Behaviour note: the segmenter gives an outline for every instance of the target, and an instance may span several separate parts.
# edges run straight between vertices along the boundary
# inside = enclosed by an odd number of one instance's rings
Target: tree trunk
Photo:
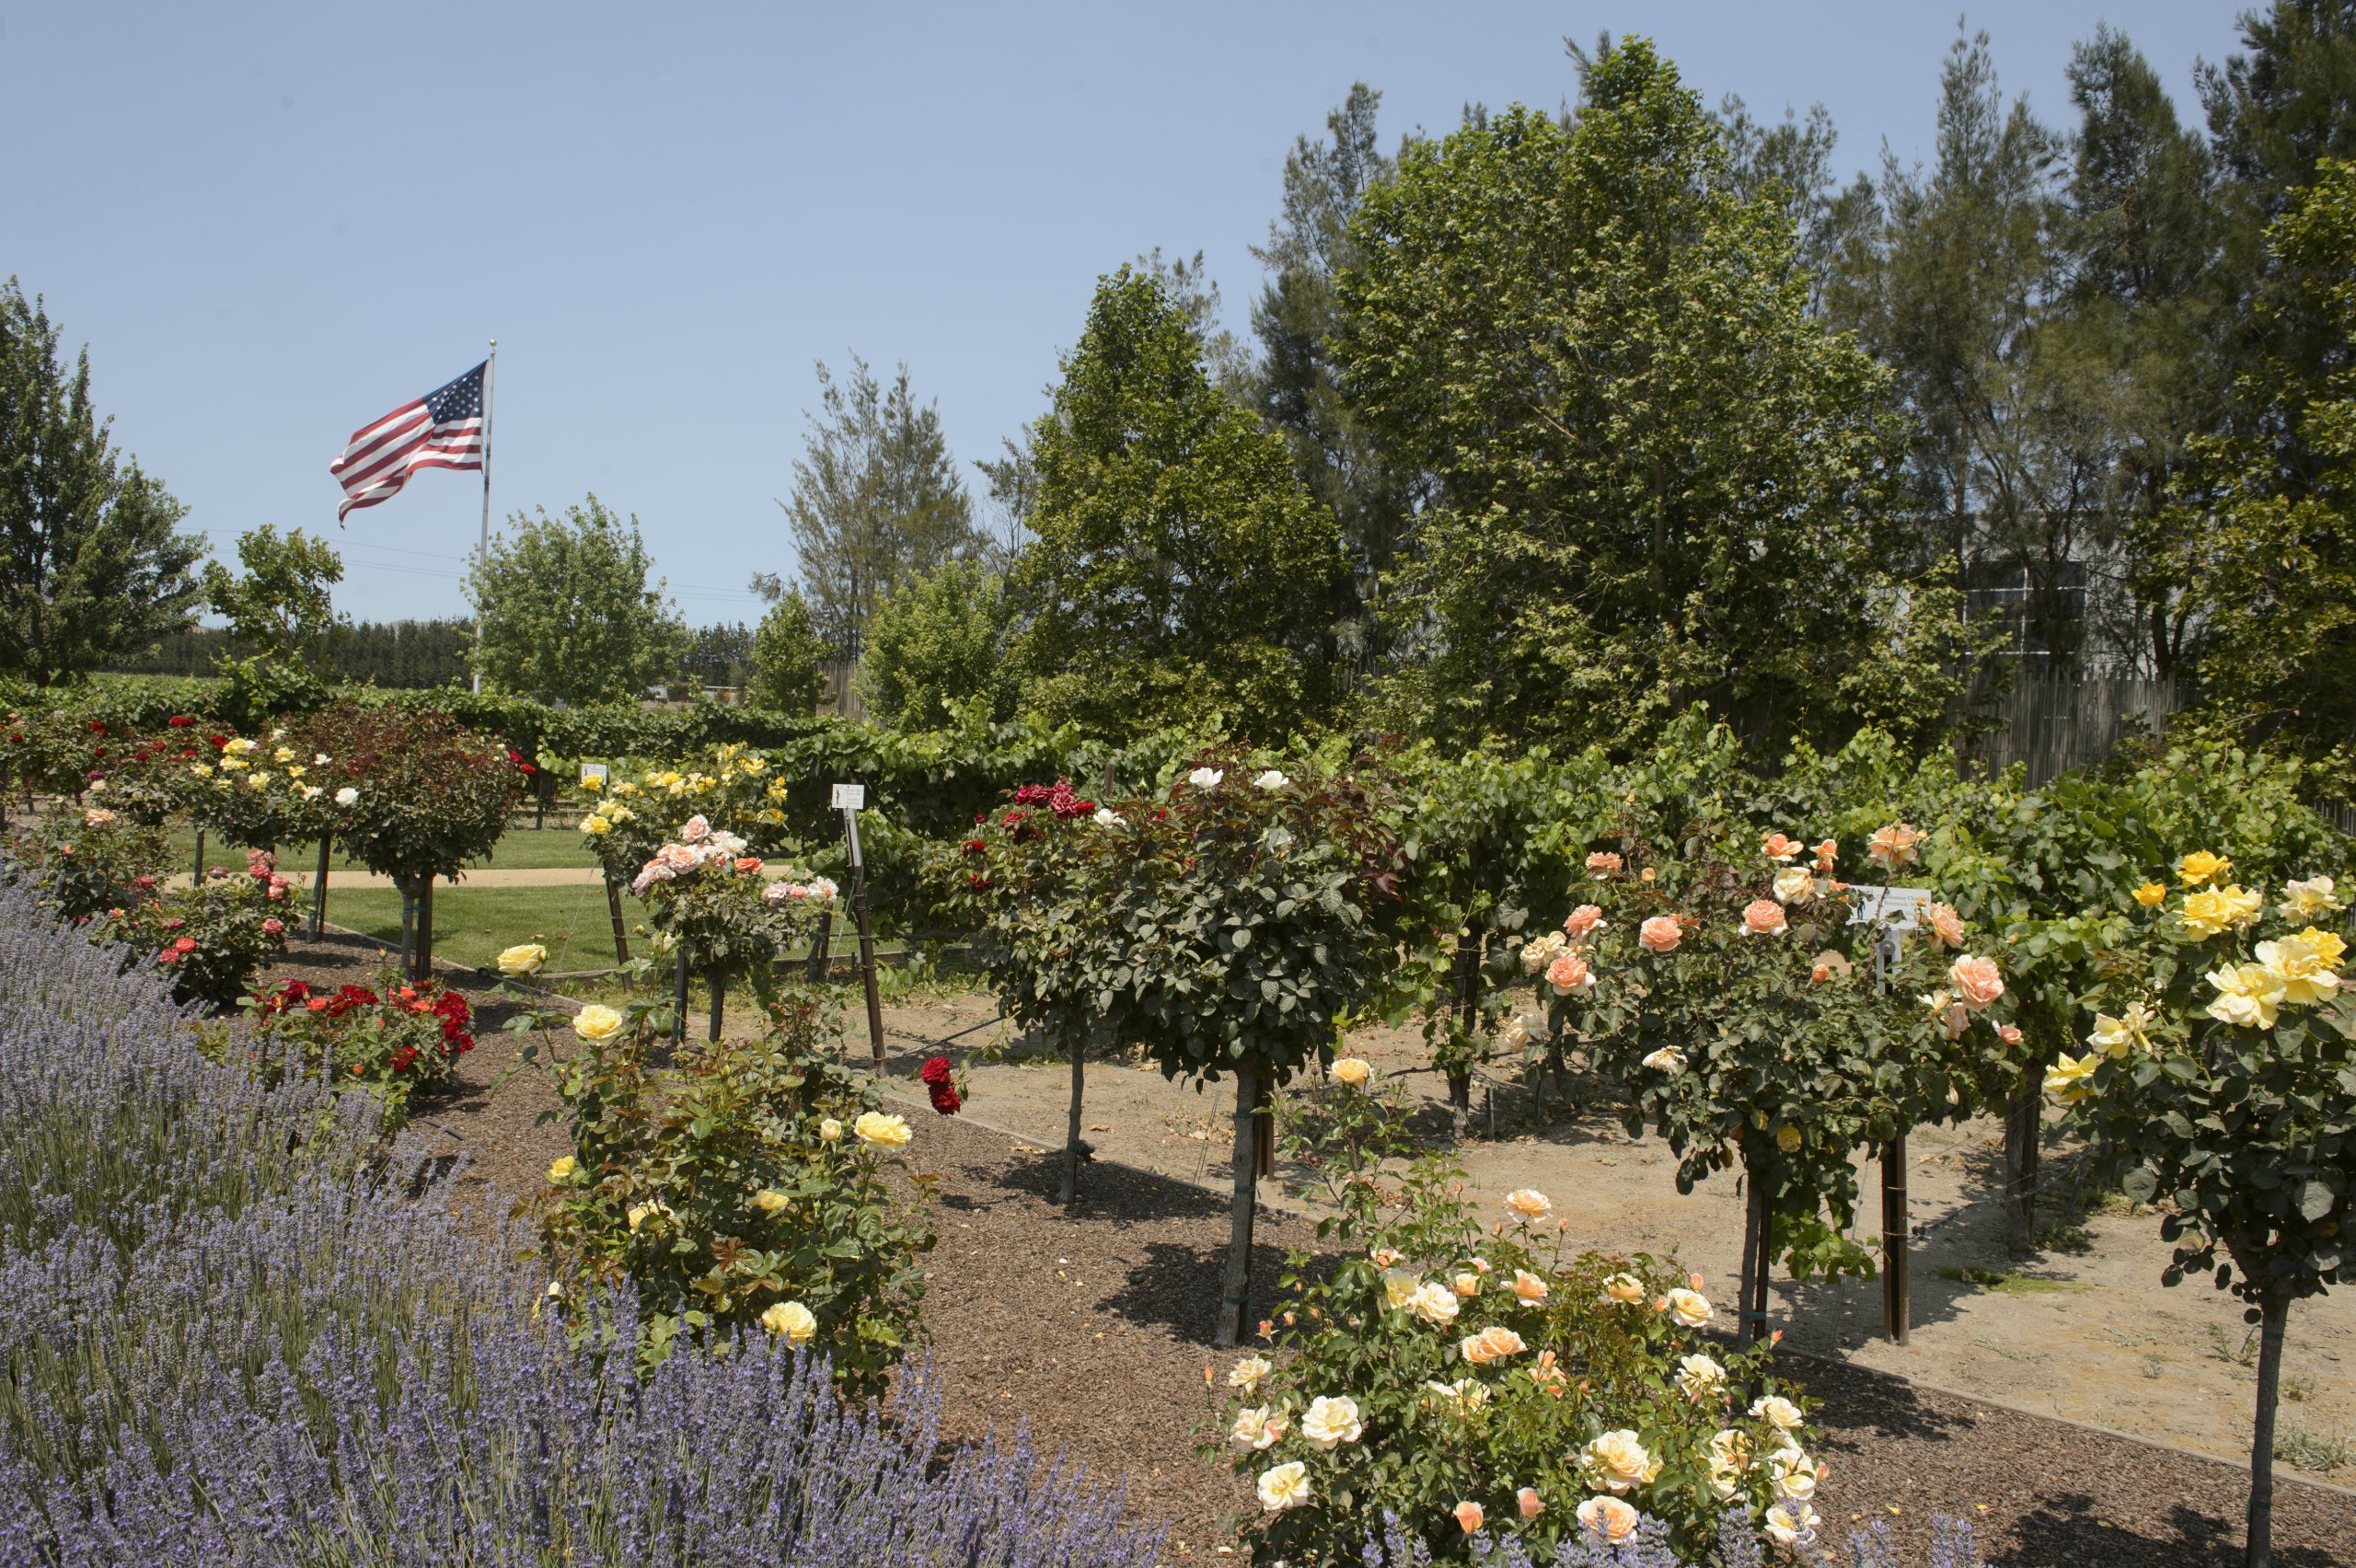
[[[1080,1159],[1084,1084],[1085,1036],[1075,1031],[1067,1041],[1070,1066],[1070,1090],[1068,1112],[1068,1133],[1057,1203],[1068,1208],[1076,1205]]]
[[[1761,1189],[1756,1173],[1745,1167],[1746,1197],[1742,1258],[1738,1277],[1737,1304],[1738,1343],[1746,1347],[1755,1340],[1750,1316],[1751,1285],[1759,1265],[1759,1219],[1761,1209]]]
[[[716,1044],[722,1039],[723,1028],[725,980],[719,973],[713,973],[709,981],[710,995],[709,1029],[709,1040]]]
[[[2288,1299],[2271,1292],[2261,1300],[2262,1326],[2257,1377],[2257,1397],[2246,1530],[2246,1568],[2271,1568],[2270,1531],[2273,1493],[2273,1453],[2281,1356],[2287,1319]]]
[[[433,878],[428,876],[422,879],[418,900],[417,938],[411,979],[421,982],[430,979],[433,973]]]
[[[1232,1158],[1233,1183],[1230,1217],[1230,1241],[1214,1343],[1219,1349],[1232,1349],[1242,1343],[1250,1320],[1249,1290],[1256,1191],[1257,1121],[1265,1099],[1258,1070],[1246,1066],[1237,1068]]]
[[[830,940],[834,917],[831,910],[822,911],[813,942],[807,975],[808,982],[814,985],[826,980],[830,963]]]
[[[1881,1151],[1884,1261],[1885,1337],[1900,1345],[1908,1343],[1911,1314],[1910,1225],[1906,1137],[1902,1135],[1886,1144]]]
[[[671,1043],[675,1048],[683,1045],[686,1033],[686,1015],[690,993],[690,975],[687,947],[683,940],[678,945],[676,957],[674,1020],[671,1032]]]
[[[608,873],[604,880],[610,923],[618,964],[627,964],[629,961],[624,918],[620,903],[619,883]]]
[[[2040,1068],[2032,1068],[2024,1080],[2025,1089],[2008,1103],[2004,1129],[2005,1205],[2010,1249],[2015,1256],[2027,1255],[2033,1248],[2035,1238],[2035,1193],[2041,1153],[2042,1109]]]
[[[323,833],[319,844],[309,934],[315,940],[322,937],[330,866],[331,833]]]

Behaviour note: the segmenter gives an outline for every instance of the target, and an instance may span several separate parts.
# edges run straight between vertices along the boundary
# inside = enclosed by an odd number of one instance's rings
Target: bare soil
[[[1934,1512],[1969,1518],[1991,1562],[2032,1568],[2238,1564],[2250,1388],[2237,1313],[2206,1286],[2163,1293],[2154,1216],[2098,1216],[2086,1224],[2088,1251],[2012,1262],[1987,1193],[1986,1129],[1915,1140],[1918,1300],[1909,1345],[1882,1343],[1876,1285],[1778,1288],[1790,1372],[1823,1400],[1818,1446],[1832,1468],[1817,1503],[1834,1526],[1887,1518],[1919,1560]],[[1224,1363],[1208,1346],[1226,1237],[1225,1104],[1115,1063],[1090,1066],[1085,1125],[1097,1151],[1074,1211],[1051,1205],[1068,1070],[1058,1061],[973,1061],[967,1115],[934,1118],[910,1079],[926,1055],[995,1056],[1007,1045],[987,997],[958,997],[886,1009],[888,1090],[909,1099],[920,1159],[941,1176],[926,1320],[953,1436],[1027,1431],[1036,1451],[1124,1488],[1133,1510],[1167,1528],[1170,1562],[1241,1560],[1232,1526],[1254,1505],[1244,1485],[1195,1454],[1216,1408],[1204,1372]],[[1475,1116],[1485,1135],[1461,1152],[1479,1188],[1540,1185],[1584,1239],[1606,1247],[1670,1251],[1727,1289],[1740,1219],[1730,1182],[1678,1196],[1666,1151],[1628,1140],[1596,1113],[1525,1124],[1528,1109],[1501,1087]],[[522,1072],[491,1093],[519,1048],[481,976],[450,974],[481,1000],[479,1040],[452,1089],[421,1107],[420,1132],[466,1154],[461,1202],[498,1205],[536,1189],[547,1162],[566,1148],[559,1127],[533,1124],[554,1102],[537,1073]],[[2287,1373],[2305,1385],[2282,1413],[2344,1435],[2356,1401],[2343,1357],[2356,1353],[2356,1322],[2336,1297],[2294,1314]],[[2278,1467],[2277,1560],[2298,1568],[2356,1563],[2356,1495]],[[1280,1192],[1260,1223],[1253,1298],[1271,1302],[1284,1249],[1317,1246],[1306,1206]],[[284,970],[317,981],[363,978],[382,957],[360,938],[336,936],[290,951]],[[1425,1056],[1414,1035],[1378,1032],[1352,1042],[1384,1072],[1407,1072]],[[1982,1270],[2002,1284],[1940,1277],[1941,1269]],[[1440,1092],[1429,1076],[1406,1080],[1426,1100]],[[855,1005],[849,1013],[862,1055],[865,1021]]]

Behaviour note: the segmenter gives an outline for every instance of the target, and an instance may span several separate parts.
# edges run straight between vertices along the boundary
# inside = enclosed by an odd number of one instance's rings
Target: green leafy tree
[[[1065,359],[1051,413],[1034,427],[1032,457],[1038,476],[1029,544],[1008,584],[1022,629],[1017,646],[1033,708],[1116,738],[1158,727],[1214,721],[1278,738],[1324,709],[1328,671],[1313,654],[1342,557],[1334,520],[1299,485],[1285,442],[1215,386],[1203,366],[1203,345],[1185,308],[1151,277],[1126,266],[1100,281],[1079,346]]]
[[[2204,696],[2231,723],[2311,754],[2356,742],[2356,376],[2341,366],[2310,367],[2288,349],[2283,358],[2262,360],[2246,374],[2236,396],[2269,417],[2246,435],[2230,433],[2201,447],[2216,488],[2196,525],[2187,525],[2178,569],[2208,627]],[[2272,227],[2285,283],[2266,301],[2272,307],[2334,321],[2343,346],[2356,324],[2356,165],[2327,159],[2316,182]]]
[[[223,715],[241,726],[256,723],[266,714],[317,706],[333,645],[351,628],[333,608],[332,589],[344,574],[340,554],[323,538],[311,538],[297,528],[282,536],[273,525],[266,525],[241,535],[237,548],[242,574],[233,574],[218,561],[206,562],[202,579],[208,605],[228,620],[231,642],[246,651],[245,659],[222,659],[221,670],[230,682]]]
[[[817,366],[822,412],[811,417],[804,456],[795,464],[795,486],[782,506],[797,559],[797,576],[819,633],[854,663],[863,655],[867,623],[881,598],[912,576],[983,553],[987,544],[974,524],[970,498],[949,453],[935,404],[916,404],[905,363],[887,390],[863,361],[854,355],[848,383],[837,382],[824,363]],[[780,578],[761,573],[753,579],[754,588],[774,601],[784,592]]]
[[[825,675],[821,666],[833,651],[816,631],[810,605],[798,589],[783,592],[755,631],[752,653],[753,672],[749,693],[753,705],[804,716],[814,711],[825,687]]]
[[[1516,106],[1404,152],[1397,177],[1369,192],[1353,228],[1360,259],[1341,276],[1350,379],[1391,450],[1438,480],[1414,553],[1394,572],[1402,616],[1418,629],[1420,661],[1401,673],[1404,706],[1443,734],[1632,743],[1699,699],[1763,737],[1836,732],[1876,718],[1914,738],[1937,732],[1953,693],[1954,595],[1895,574],[1901,541],[1888,504],[1900,451],[1884,375],[1851,343],[1811,320],[1792,219],[1779,205],[1731,193],[1719,129],[1648,42],[1630,39],[1595,59],[1575,125]]]
[[[1393,468],[1369,423],[1344,386],[1336,348],[1345,323],[1334,278],[1355,258],[1349,225],[1369,187],[1391,175],[1396,164],[1379,150],[1376,121],[1381,95],[1360,82],[1327,118],[1328,141],[1299,137],[1285,162],[1283,206],[1265,247],[1253,250],[1271,274],[1250,314],[1260,353],[1242,382],[1250,403],[1288,442],[1302,484],[1337,519],[1348,570],[1336,577],[1328,617],[1333,629],[1326,653],[1352,678],[1369,677],[1385,663],[1393,631],[1378,612],[1382,577],[1392,568],[1411,527],[1417,475]]]
[[[1003,657],[1008,621],[1001,580],[976,564],[953,563],[910,581],[880,604],[871,624],[866,657],[857,674],[858,690],[872,717],[898,729],[937,729],[951,726],[960,712],[980,698],[987,718],[1000,722],[1012,716],[1016,693]]]
[[[87,347],[69,369],[60,354],[60,330],[12,277],[0,290],[0,670],[40,686],[54,685],[116,660],[144,653],[164,635],[185,627],[200,592],[189,570],[205,553],[202,536],[174,532],[186,510],[133,459],[119,455],[91,402]]]
[[[633,515],[626,525],[593,494],[558,517],[539,507],[533,515],[512,514],[506,530],[470,568],[466,592],[482,621],[473,665],[491,683],[540,698],[579,704],[638,697],[648,684],[674,673],[687,646],[687,633],[658,582],[648,586],[653,561]]]

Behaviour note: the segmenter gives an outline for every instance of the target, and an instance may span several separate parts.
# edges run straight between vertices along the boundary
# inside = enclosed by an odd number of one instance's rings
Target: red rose
[[[87,728],[90,732],[102,734],[106,732],[107,727],[103,721],[92,721],[87,722]]]
[[[195,721],[192,717],[185,715],[175,715],[167,721],[170,728],[187,728],[192,726]]]
[[[413,1047],[405,1045],[396,1051],[391,1059],[392,1069],[397,1073],[406,1071],[416,1058],[417,1053]]]
[[[920,1080],[930,1087],[948,1082],[952,1075],[952,1066],[945,1056],[936,1055],[924,1063],[919,1073]]]
[[[964,842],[963,847],[965,852],[971,854],[986,853],[987,848],[986,841],[978,839],[971,839]]]
[[[930,1103],[937,1113],[943,1115],[954,1115],[962,1109],[962,1101],[953,1088],[947,1083],[933,1086],[930,1091]]]
[[[283,934],[284,928],[283,923],[274,917],[264,920],[261,927],[265,933],[273,937]]]
[[[193,938],[182,936],[172,944],[174,950],[183,954],[195,951],[198,945]]]

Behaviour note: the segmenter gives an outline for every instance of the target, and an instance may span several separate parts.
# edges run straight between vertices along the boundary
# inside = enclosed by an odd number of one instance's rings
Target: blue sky
[[[340,606],[358,619],[464,613],[458,577],[479,525],[477,477],[432,472],[338,532],[328,462],[352,429],[467,369],[499,338],[492,508],[559,507],[590,490],[639,518],[682,610],[694,622],[757,617],[747,574],[792,568],[779,511],[814,393],[814,361],[907,362],[963,460],[987,455],[1039,409],[1098,274],[1147,248],[1206,257],[1241,330],[1286,151],[1361,78],[1382,91],[1385,133],[1452,127],[1465,102],[1559,104],[1573,85],[1561,38],[1649,32],[1710,100],[1737,91],[1762,112],[1823,102],[1836,119],[1843,168],[1927,156],[1937,71],[1957,28],[1954,7],[1879,4],[1336,4],[441,6],[410,12],[339,5],[0,4],[0,275],[14,272],[93,357],[96,391],[121,444],[167,483],[221,549],[255,523],[324,529],[346,552]],[[2006,88],[2064,121],[2068,49],[2104,18],[2126,29],[2195,120],[2192,65],[2235,48],[2234,6],[2006,1],[1969,11],[1992,37]]]

